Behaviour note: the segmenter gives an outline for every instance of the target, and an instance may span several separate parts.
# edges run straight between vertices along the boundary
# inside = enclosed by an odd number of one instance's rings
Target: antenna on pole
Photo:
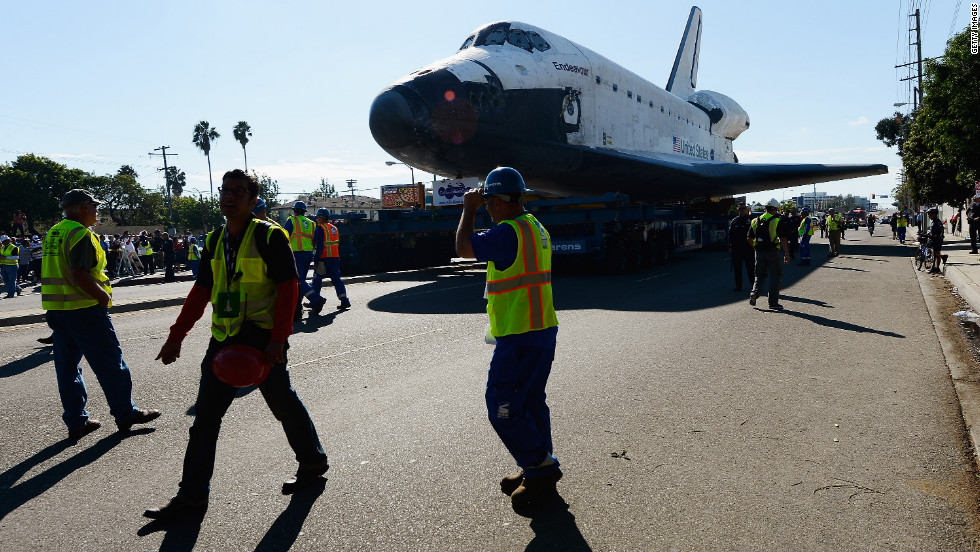
[[[160,146],[162,147],[155,148],[154,151],[160,151],[163,153],[157,153],[149,152],[148,156],[162,156],[164,165],[163,169],[156,169],[159,170],[163,170],[165,175],[165,184],[166,188],[169,217],[169,225],[168,229],[171,233],[175,232],[172,206],[171,191],[171,186],[167,162],[167,156],[168,154],[166,150],[170,148],[170,146]],[[171,156],[176,156],[179,154],[170,153]]]

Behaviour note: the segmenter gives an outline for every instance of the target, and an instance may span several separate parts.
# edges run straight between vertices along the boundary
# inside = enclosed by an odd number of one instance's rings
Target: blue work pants
[[[550,412],[546,402],[545,389],[554,358],[555,350],[554,340],[548,347],[537,343],[529,345],[528,333],[510,336],[498,337],[490,365],[485,396],[491,425],[518,465],[523,468],[526,477],[540,477],[559,469],[558,461],[543,467],[534,469],[553,453]]]
[[[906,233],[907,227],[897,227],[898,240],[899,240],[901,244],[904,244],[906,239]]]
[[[310,265],[313,259],[313,251],[295,251],[293,252],[297,270],[300,296],[300,302],[304,298],[308,299],[311,304],[316,304],[322,299],[319,294],[307,281]]]
[[[22,289],[17,283],[18,265],[2,265],[2,270],[3,280],[5,284],[8,298],[12,297]]]
[[[312,279],[312,287],[318,295],[322,288],[322,282],[325,277],[329,277],[334,288],[337,296],[343,303],[349,303],[346,292],[345,286],[341,278],[340,267],[340,257],[327,257],[318,259],[317,263],[322,265],[324,274],[321,274],[315,270]]]
[[[264,351],[269,341],[269,332],[246,323],[241,332],[220,342],[212,338],[201,365],[201,376],[195,408],[195,420],[189,431],[190,437],[185,454],[179,494],[192,499],[203,499],[208,496],[216,458],[216,448],[222,419],[235,397],[238,389],[222,382],[214,375],[211,364],[216,354],[224,347],[238,343],[244,343]],[[313,422],[305,406],[291,385],[287,366],[284,362],[272,366],[269,375],[258,388],[274,416],[282,425],[288,442],[300,464],[312,466],[321,464],[327,457],[323,449]],[[241,454],[240,449],[232,454]]]
[[[100,384],[117,425],[127,423],[137,410],[132,399],[132,383],[130,370],[123,358],[122,351],[107,309],[98,305],[74,310],[46,310],[46,320],[53,333],[54,362],[59,392],[64,411],[62,418],[70,431],[84,426],[90,415],[86,410],[87,390],[82,375],[80,360],[84,356]]]
[[[810,244],[811,234],[805,234],[801,239],[800,244],[800,248],[801,264],[809,265],[811,260],[810,251]]]

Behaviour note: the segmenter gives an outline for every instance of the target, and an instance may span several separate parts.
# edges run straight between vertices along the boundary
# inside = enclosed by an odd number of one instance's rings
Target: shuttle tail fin
[[[702,21],[701,9],[694,5],[691,10],[687,24],[678,49],[672,70],[666,87],[667,91],[685,99],[693,93],[696,88],[697,73]]]

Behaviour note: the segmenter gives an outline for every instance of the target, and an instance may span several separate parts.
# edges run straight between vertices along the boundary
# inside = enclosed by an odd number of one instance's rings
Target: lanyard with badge
[[[217,316],[220,318],[235,318],[239,316],[240,312],[240,297],[239,292],[231,290],[232,284],[243,276],[242,272],[235,269],[240,242],[234,246],[231,245],[231,237],[227,227],[224,228],[223,242],[224,250],[224,258],[226,266],[227,291],[223,292],[217,294]]]

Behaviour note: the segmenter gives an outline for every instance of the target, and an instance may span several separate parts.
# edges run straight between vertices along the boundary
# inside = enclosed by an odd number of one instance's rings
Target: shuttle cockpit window
[[[465,49],[473,45],[474,42],[476,38],[476,35],[472,35],[468,37],[460,48],[460,50],[461,50]]]
[[[528,35],[535,49],[543,52],[549,50],[551,47],[549,43],[542,37],[537,33],[533,31],[529,31]]]
[[[524,50],[531,51],[532,49],[531,42],[526,32],[520,29],[511,29],[508,35],[507,42]]]
[[[488,46],[493,45],[502,45],[507,41],[508,33],[506,29],[498,28],[490,31],[483,42],[478,45],[484,45]]]

